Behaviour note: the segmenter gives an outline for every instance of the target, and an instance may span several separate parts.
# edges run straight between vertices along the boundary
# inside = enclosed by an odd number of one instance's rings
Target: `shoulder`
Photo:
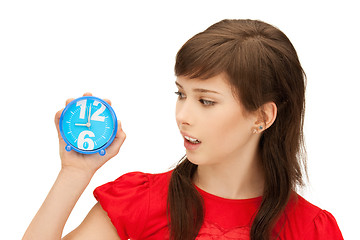
[[[315,205],[311,203],[297,193],[293,193],[293,194],[290,199],[286,209],[288,214],[295,214],[299,217],[300,216],[304,219],[311,220],[315,218],[320,212],[321,214],[322,209]]]
[[[106,204],[110,204],[122,202],[122,204],[126,204],[123,202],[130,199],[137,200],[137,202],[141,200],[144,201],[152,191],[163,190],[165,185],[168,185],[171,176],[172,170],[167,172],[154,174],[151,173],[135,172],[126,173],[115,180],[104,184],[98,187],[94,191],[94,196],[102,205]]]
[[[160,185],[168,183],[171,176],[172,171],[168,171],[168,172],[152,174],[153,173],[134,172],[130,172],[125,174],[121,176],[115,180],[104,184],[100,186],[95,189],[94,194],[96,198],[101,197],[100,195],[104,192],[114,194],[124,194],[124,189],[128,194],[134,193],[138,193],[144,191],[148,191],[149,188],[157,187]],[[136,190],[134,191],[131,190]]]
[[[135,172],[126,173],[115,180],[107,183],[98,187],[94,191],[94,195],[102,207],[107,213],[122,239],[139,236],[143,230],[141,226],[145,226],[149,218],[149,213],[151,206],[157,200],[161,202],[165,199],[166,200],[168,182],[170,179],[172,170],[167,172],[154,174],[151,173]],[[131,235],[122,235],[125,233],[130,234]]]
[[[326,239],[332,240],[339,239],[343,239],[341,232],[334,217],[330,212],[326,211],[311,203],[298,194],[294,193],[290,199],[284,213],[284,217],[279,221],[280,225],[285,226],[285,228],[283,228],[286,239],[299,239],[299,238],[299,236],[303,236],[300,239]]]

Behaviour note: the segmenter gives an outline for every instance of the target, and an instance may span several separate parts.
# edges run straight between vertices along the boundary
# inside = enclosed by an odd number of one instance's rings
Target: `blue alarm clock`
[[[91,96],[85,96],[76,99],[69,103],[63,111],[60,118],[59,126],[61,135],[67,145],[65,148],[68,151],[74,150],[80,153],[87,154],[99,153],[102,156],[106,154],[105,149],[111,144],[115,137],[117,132],[117,119],[114,111],[108,103],[99,98]]]

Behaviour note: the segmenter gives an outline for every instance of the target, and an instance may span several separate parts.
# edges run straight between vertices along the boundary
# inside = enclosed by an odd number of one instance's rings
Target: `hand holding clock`
[[[97,101],[96,99],[92,102],[88,101],[86,106],[87,98],[78,98],[80,99],[76,104],[73,99],[66,100],[66,106],[65,110],[75,114],[68,118],[63,114],[64,109],[57,112],[55,118],[55,123],[57,128],[59,140],[60,155],[62,163],[62,170],[75,170],[90,177],[106,162],[117,154],[126,137],[124,131],[122,130],[120,121],[114,122],[110,121],[104,105],[111,105],[110,100],[104,100],[107,104]],[[92,93],[86,93],[83,97],[91,97]],[[116,125],[112,129],[111,125]],[[72,103],[73,107],[68,105]],[[96,106],[98,110],[96,112]],[[87,118],[85,116],[87,112]],[[76,115],[79,119],[74,116]],[[81,121],[83,119],[86,121]],[[105,153],[106,146],[106,155]]]

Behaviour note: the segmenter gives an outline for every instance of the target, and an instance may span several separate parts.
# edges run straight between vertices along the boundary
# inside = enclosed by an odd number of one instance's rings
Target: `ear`
[[[257,114],[257,120],[254,127],[254,133],[262,132],[263,131],[271,126],[274,122],[276,118],[277,114],[277,107],[275,103],[273,102],[267,102],[260,107]]]

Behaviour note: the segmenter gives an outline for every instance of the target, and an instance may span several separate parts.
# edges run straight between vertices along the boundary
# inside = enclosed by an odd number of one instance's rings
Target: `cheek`
[[[232,114],[227,116],[223,116],[214,124],[213,131],[209,131],[211,134],[212,147],[217,150],[223,152],[229,152],[237,149],[244,145],[248,142],[251,135],[251,126],[250,121],[246,120],[242,115],[238,114]]]

